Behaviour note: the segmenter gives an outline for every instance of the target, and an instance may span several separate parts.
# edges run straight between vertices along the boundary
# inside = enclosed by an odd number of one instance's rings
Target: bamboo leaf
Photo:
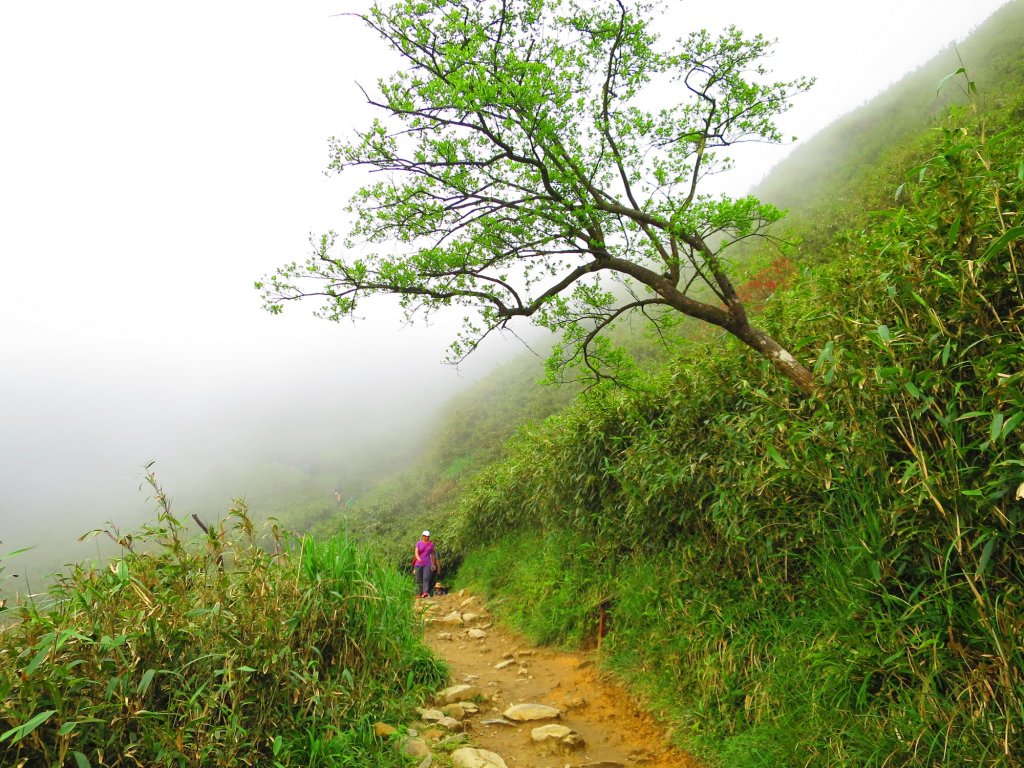
[[[144,695],[148,689],[156,673],[156,669],[148,669],[143,675],[138,686],[137,693],[140,696]]]
[[[70,720],[65,723],[61,723],[61,727],[57,729],[57,736],[66,736],[78,727],[78,722],[74,720]]]
[[[989,440],[994,443],[999,437],[1002,431],[1004,417],[1001,412],[996,412],[993,416],[990,427]]]
[[[1024,421],[1024,411],[1019,411],[1008,419],[1004,424],[1001,431],[1000,437],[1005,439],[1012,431]]]
[[[790,469],[789,465],[774,446],[769,445],[766,450],[769,457],[780,467],[784,469]]]
[[[46,647],[40,650],[29,664],[25,667],[24,672],[27,675],[31,675],[40,665],[50,653],[50,648],[48,642]]]
[[[28,735],[45,722],[56,713],[56,710],[47,710],[36,715],[25,723],[9,730],[0,736],[0,742],[10,739],[15,743],[21,740]]]
[[[1016,239],[1024,237],[1024,226],[1018,226],[1007,230],[1003,235],[998,238],[987,248],[983,258],[987,259],[1002,250],[1007,244]]]
[[[948,74],[940,80],[935,94],[938,95],[949,81],[962,74],[966,75],[966,69],[963,67],[959,67],[955,72]]]
[[[997,540],[994,536],[986,542],[975,574],[975,578],[979,578],[984,573],[993,553]]]
[[[957,214],[952,224],[947,239],[947,248],[952,249],[956,243],[961,229],[961,216]]]

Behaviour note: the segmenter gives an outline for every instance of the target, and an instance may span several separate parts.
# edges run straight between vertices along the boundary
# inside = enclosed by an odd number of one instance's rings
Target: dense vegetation
[[[186,541],[184,523],[171,515],[166,498],[154,483],[160,508],[156,523],[131,536],[113,532],[124,551],[106,567],[79,566],[52,586],[44,603],[28,601],[10,609],[13,621],[0,636],[0,765],[31,768],[55,766],[384,766],[405,764],[395,748],[375,737],[372,722],[383,718],[403,722],[414,705],[446,678],[444,671],[420,643],[406,581],[340,537],[319,541],[276,535],[274,553],[260,547],[243,504],[234,506],[226,520],[195,542]]]
[[[821,396],[805,399],[772,379],[764,363],[719,340],[693,341],[697,353],[670,365],[634,391],[591,390],[565,412],[519,431],[504,458],[468,483],[440,537],[463,564],[459,578],[496,594],[515,593],[504,605],[507,617],[538,640],[575,644],[593,642],[601,615],[609,632],[602,645],[605,662],[637,685],[676,728],[678,741],[715,764],[855,766],[1016,765],[1024,763],[1024,563],[1023,328],[1024,99],[1019,45],[991,45],[1001,79],[987,81],[984,102],[965,72],[953,78],[972,102],[886,151],[887,165],[864,167],[844,190],[845,203],[887,201],[885,210],[837,208],[838,220],[857,225],[824,238],[809,229],[787,261],[751,274],[751,290],[774,287],[762,320],[777,335],[798,340],[800,356],[814,360]],[[1013,3],[980,32],[983,40],[1007,39],[1006,26],[1019,22],[1023,3]]]

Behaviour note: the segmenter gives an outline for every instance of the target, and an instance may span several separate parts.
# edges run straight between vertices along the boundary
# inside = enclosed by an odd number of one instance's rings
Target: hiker
[[[424,530],[419,541],[415,545],[414,550],[413,571],[420,598],[426,598],[431,596],[432,580],[435,575],[439,575],[440,571],[434,544],[430,539],[430,534],[429,530]]]

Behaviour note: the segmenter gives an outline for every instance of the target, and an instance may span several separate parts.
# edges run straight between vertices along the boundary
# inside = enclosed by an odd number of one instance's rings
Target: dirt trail
[[[427,620],[425,636],[428,644],[451,665],[451,684],[468,683],[479,687],[488,700],[464,724],[472,746],[499,754],[510,768],[565,768],[569,766],[613,766],[653,768],[698,768],[695,759],[669,747],[664,731],[619,687],[597,672],[591,653],[570,654],[531,646],[505,628],[494,623],[482,599],[462,591],[419,601]],[[583,748],[559,754],[548,754],[530,739],[533,728],[553,722],[570,728],[583,738]],[[507,707],[523,703],[549,705],[563,711],[560,719],[554,721],[498,723]]]

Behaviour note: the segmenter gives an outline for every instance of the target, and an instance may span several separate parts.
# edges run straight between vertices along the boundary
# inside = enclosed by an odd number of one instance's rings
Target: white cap
[[[422,532],[422,536],[430,537],[431,533],[427,530],[425,530]]]

